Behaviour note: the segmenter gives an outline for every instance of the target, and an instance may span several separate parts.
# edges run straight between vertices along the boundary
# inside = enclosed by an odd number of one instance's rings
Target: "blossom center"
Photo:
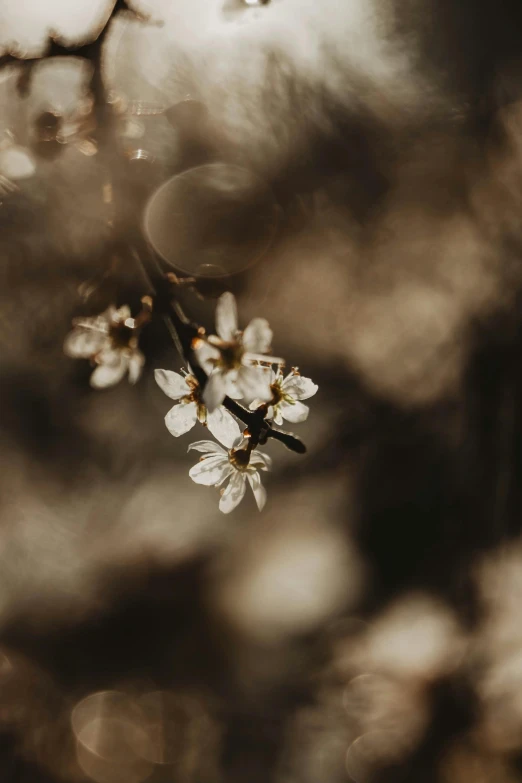
[[[281,402],[285,402],[289,404],[293,405],[295,401],[293,397],[289,394],[284,391],[282,387],[282,378],[278,378],[270,385],[270,389],[272,394],[272,399],[270,404],[274,407],[277,407]]]
[[[281,386],[280,381],[277,380],[269,386],[272,394],[272,399],[271,404],[275,406],[281,402],[285,398]]]
[[[248,467],[250,460],[250,453],[248,449],[240,449],[236,450],[232,449],[229,453],[229,461],[237,471],[245,471]]]
[[[185,381],[190,390],[188,394],[183,397],[182,402],[186,404],[195,403],[197,407],[197,417],[199,422],[206,425],[207,415],[207,411],[202,399],[201,390],[198,381],[191,375],[185,375]]]
[[[219,347],[220,355],[216,362],[217,366],[224,371],[238,370],[241,366],[244,353],[244,349],[242,345],[239,341],[229,342],[230,343],[222,342]]]
[[[114,323],[110,325],[109,334],[113,349],[120,350],[129,347],[134,347],[132,343],[137,341],[133,329],[127,326],[123,323]]]

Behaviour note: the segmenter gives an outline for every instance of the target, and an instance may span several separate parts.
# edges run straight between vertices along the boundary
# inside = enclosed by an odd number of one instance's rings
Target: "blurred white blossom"
[[[461,662],[466,649],[466,639],[454,614],[445,604],[424,593],[412,593],[393,603],[369,628],[355,645],[351,639],[347,642],[345,662],[349,668],[354,666],[362,671],[378,673],[411,682],[428,683],[455,670]]]
[[[128,373],[130,383],[136,383],[141,374],[145,359],[138,347],[138,328],[131,314],[129,307],[125,305],[118,309],[111,305],[103,314],[88,318],[78,318],[73,321],[73,329],[66,338],[64,344],[64,351],[69,357],[89,359],[97,366],[90,378],[91,386],[98,389],[114,386]]]
[[[223,406],[219,406],[210,413],[203,402],[200,386],[196,378],[191,374],[182,375],[172,371],[157,369],[155,373],[155,380],[166,395],[177,402],[165,416],[165,423],[170,433],[177,438],[192,429],[197,421],[206,426],[215,437],[222,443],[231,448],[238,436],[237,425],[231,414]]]
[[[10,53],[25,57],[39,57],[44,55],[51,37],[57,39],[66,46],[76,46],[94,40],[106,24],[115,4],[115,0],[43,0],[24,0],[24,2],[5,2],[0,4],[0,54]]]
[[[231,448],[228,452],[216,442],[203,440],[191,444],[188,450],[195,450],[205,454],[196,465],[191,468],[189,474],[193,481],[202,485],[219,487],[229,480],[225,489],[221,491],[221,497],[219,503],[219,509],[224,513],[229,513],[240,503],[245,494],[247,481],[250,484],[259,510],[263,510],[266,500],[266,491],[262,485],[259,470],[269,470],[271,466],[271,460],[269,456],[262,453],[258,450],[249,451],[245,448]],[[237,423],[237,443],[242,438]]]
[[[32,177],[36,170],[36,164],[34,159],[30,152],[24,148],[13,144],[0,149],[0,174],[2,178],[6,178],[13,181],[25,179]]]
[[[308,378],[301,376],[296,367],[289,374],[284,377],[281,366],[276,371],[269,369],[271,380],[270,387],[272,394],[271,403],[267,412],[267,418],[272,419],[278,425],[282,425],[284,419],[292,423],[299,423],[306,420],[310,409],[301,402],[315,395],[318,389],[318,385],[314,383]],[[250,409],[254,410],[262,404],[264,400],[256,399],[250,404]]]
[[[224,557],[222,573],[214,593],[218,610],[241,635],[266,649],[265,645],[285,645],[293,638],[316,632],[340,614],[355,606],[363,593],[366,577],[364,565],[349,535],[338,525],[332,522],[342,509],[345,514],[352,502],[345,483],[339,481],[337,475],[319,477],[307,476],[305,482],[278,482],[274,488],[276,497],[258,520],[252,519],[248,526],[236,531],[233,549]],[[245,662],[253,679],[257,677],[257,664]],[[263,670],[264,661],[258,663]],[[341,693],[337,702],[341,706]]]
[[[474,641],[474,670],[476,689],[482,710],[479,734],[483,745],[495,751],[511,751],[520,749],[522,733],[522,637],[521,614],[522,584],[522,550],[519,543],[502,546],[496,551],[480,559],[475,567],[482,613],[482,622]]]
[[[271,363],[280,363],[280,359],[266,355],[270,350],[272,332],[266,319],[254,318],[242,333],[238,328],[237,310],[234,296],[227,291],[220,297],[216,309],[216,327],[217,335],[210,335],[207,340],[201,339],[196,342],[195,349],[197,360],[209,377],[203,395],[204,402],[210,411],[214,410],[223,400],[226,395],[235,399],[246,397],[254,397],[268,402],[272,397],[268,374],[259,366],[252,363],[260,361]]]

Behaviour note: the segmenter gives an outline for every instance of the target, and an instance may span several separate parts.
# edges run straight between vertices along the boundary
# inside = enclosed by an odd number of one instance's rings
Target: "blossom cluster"
[[[98,389],[115,385],[128,373],[130,383],[136,383],[140,376],[146,359],[138,347],[138,327],[135,319],[131,318],[130,308],[126,305],[117,309],[112,305],[102,314],[89,318],[78,318],[73,321],[73,329],[64,341],[64,351],[69,357],[90,359],[96,367],[90,378],[91,386]]]
[[[270,470],[272,459],[257,448],[248,429],[241,430],[237,420],[226,407],[227,400],[240,400],[252,411],[260,411],[265,421],[281,426],[285,419],[294,424],[306,420],[310,409],[303,403],[317,392],[318,386],[294,368],[285,376],[283,359],[271,355],[272,331],[264,318],[254,318],[243,331],[239,329],[236,300],[228,291],[219,298],[216,309],[216,334],[207,335],[201,328],[192,342],[193,359],[201,372],[194,373],[190,365],[180,373],[164,369],[155,369],[155,379],[162,391],[175,403],[165,416],[165,423],[172,436],[179,437],[188,432],[198,423],[206,427],[216,440],[200,440],[189,445],[188,450],[196,450],[203,455],[188,473],[195,483],[220,488],[219,508],[224,514],[232,511],[241,501],[249,483],[259,510],[265,506],[266,492],[261,482],[260,471]],[[75,320],[73,330],[65,340],[64,352],[74,358],[88,358],[96,367],[91,377],[91,385],[96,388],[113,386],[127,374],[131,383],[138,381],[145,360],[138,346],[139,331],[148,318],[132,318],[128,306],[117,309],[112,307],[97,317]]]

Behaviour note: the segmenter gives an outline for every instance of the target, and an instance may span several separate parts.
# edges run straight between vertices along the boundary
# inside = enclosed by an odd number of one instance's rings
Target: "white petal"
[[[266,503],[266,499],[267,495],[266,491],[262,485],[259,473],[256,472],[252,473],[248,473],[247,477],[253,492],[259,511],[261,511]]]
[[[131,317],[131,311],[128,305],[124,305],[116,310],[112,309],[111,320],[115,323],[122,323],[126,320]]]
[[[262,375],[264,386],[270,387],[273,382],[273,377],[274,373],[271,367],[267,367],[263,365],[259,365],[257,361],[252,364],[250,360],[244,357],[243,366],[251,369],[252,365],[260,374],[260,378]],[[246,354],[247,358],[251,356],[250,354]],[[264,400],[260,401],[263,402]]]
[[[243,394],[238,387],[236,383],[227,384],[227,396],[235,400],[242,400]]]
[[[234,471],[229,483],[222,496],[219,503],[219,509],[224,513],[230,513],[241,501],[244,496],[246,488],[246,481],[245,474],[238,471]]]
[[[278,426],[282,426],[283,424],[283,417],[281,411],[281,404],[279,404],[276,408],[275,410],[274,423],[278,425]]]
[[[270,387],[268,374],[258,367],[248,366],[242,365],[238,373],[237,386],[244,396],[258,398],[264,401],[270,401],[272,398],[272,393]]]
[[[141,351],[135,350],[130,357],[128,365],[129,381],[131,384],[135,384],[139,379],[141,375],[145,362],[145,357]]]
[[[189,445],[187,451],[195,450],[200,452],[212,454],[216,455],[220,455],[227,457],[227,452],[217,443],[213,441],[207,440],[202,440],[193,443]]]
[[[217,333],[221,339],[227,342],[233,341],[238,327],[237,308],[235,298],[230,292],[225,292],[219,299],[216,308],[216,329]]]
[[[104,346],[96,355],[96,362],[101,365],[115,366],[119,366],[122,361],[124,361],[127,367],[129,357],[127,351],[114,347],[110,341],[106,341]]]
[[[287,403],[283,401],[280,404],[280,411],[283,418],[292,423],[299,423],[306,420],[309,412],[309,408],[301,402],[297,401],[292,404]]]
[[[118,361],[107,364],[100,364],[93,372],[90,379],[90,385],[94,388],[100,389],[110,387],[116,385],[124,376],[128,368],[128,358],[120,352]]]
[[[226,388],[225,377],[221,371],[215,370],[209,377],[203,392],[203,400],[209,413],[215,410],[222,402],[226,394]]]
[[[263,470],[269,470],[272,465],[272,460],[270,456],[256,449],[252,453],[250,460],[250,465],[251,467]]]
[[[155,380],[163,392],[169,397],[174,400],[178,400],[190,393],[190,389],[185,379],[181,374],[171,371],[160,369],[156,369],[154,373]]]
[[[225,446],[230,449],[240,436],[241,432],[237,423],[231,414],[224,407],[220,406],[215,410],[207,415],[207,426],[212,435]]]
[[[243,393],[237,384],[238,370],[231,370],[226,373],[225,380],[225,387],[226,395],[234,399],[242,399]]]
[[[201,340],[195,349],[195,355],[199,365],[204,370],[207,375],[211,374],[215,367],[215,362],[220,358],[220,353],[218,349],[207,342],[203,340]]]
[[[243,332],[243,345],[246,351],[261,354],[266,354],[270,349],[273,333],[269,326],[268,321],[263,318],[254,318]]]
[[[285,378],[282,384],[282,387],[286,393],[298,400],[305,400],[315,395],[318,390],[318,385],[314,383],[311,379],[291,373],[290,375]]]
[[[26,149],[20,146],[12,146],[8,148],[0,151],[0,172],[6,177],[14,181],[31,177],[35,173],[36,167],[35,162],[33,158]]]
[[[64,342],[63,350],[66,355],[73,358],[90,358],[104,347],[107,341],[107,335],[102,332],[76,327],[69,333]]]
[[[189,470],[189,475],[195,483],[208,486],[213,486],[222,483],[234,469],[230,464],[226,456],[218,455],[203,458]]]
[[[197,418],[197,406],[195,402],[186,404],[180,403],[172,407],[166,415],[165,420],[166,427],[173,436],[178,437],[189,431],[195,425]]]
[[[109,305],[105,311],[97,317],[105,319],[108,323],[112,322],[115,314],[116,314],[117,310],[115,306],[113,305]]]

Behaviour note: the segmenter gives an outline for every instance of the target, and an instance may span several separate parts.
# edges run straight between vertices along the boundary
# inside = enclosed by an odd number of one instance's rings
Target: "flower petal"
[[[126,320],[131,317],[131,311],[128,305],[124,305],[116,310],[113,309],[111,316],[111,320],[115,323],[122,323]]]
[[[105,311],[98,316],[98,317],[106,320],[109,325],[112,321],[117,311],[116,307],[113,305],[109,305]]]
[[[261,354],[266,354],[270,349],[273,333],[269,326],[268,321],[263,318],[254,318],[245,329],[243,335],[243,345],[246,351]]]
[[[253,492],[259,511],[262,510],[266,502],[267,494],[265,489],[262,485],[259,473],[255,472],[253,473],[248,473],[247,477]]]
[[[280,405],[278,405],[275,409],[275,414],[273,417],[274,423],[278,425],[278,426],[282,426],[283,424],[283,417],[281,413]]]
[[[165,416],[165,423],[168,430],[174,437],[178,437],[186,433],[195,425],[197,418],[197,406],[195,401],[187,404],[181,403],[173,406]]]
[[[181,374],[171,371],[160,369],[156,369],[154,373],[155,380],[163,392],[169,397],[174,400],[178,400],[190,393],[190,389],[185,379]]]
[[[305,400],[315,395],[318,390],[318,385],[314,383],[311,379],[291,373],[283,380],[282,387],[285,392],[298,400]]]
[[[226,394],[226,382],[225,375],[219,370],[215,370],[209,377],[203,392],[203,400],[209,413],[213,412],[222,402]]]
[[[240,436],[240,429],[237,423],[231,414],[224,407],[220,406],[212,412],[207,414],[207,427],[214,437],[221,443],[228,448],[232,448],[234,444]]]
[[[193,443],[189,445],[187,451],[195,450],[200,452],[212,454],[216,455],[220,454],[226,457],[227,453],[219,444],[213,441],[207,440],[202,440]]]
[[[114,347],[109,340],[100,351],[94,357],[97,364],[102,365],[115,366],[119,366],[120,362],[123,361],[128,365],[129,354],[126,350]]]
[[[65,339],[63,347],[64,353],[71,358],[90,358],[104,347],[107,341],[107,335],[102,332],[90,329],[86,329],[78,326],[71,331]]]
[[[309,409],[308,407],[301,402],[295,401],[292,405],[284,401],[279,404],[280,412],[283,418],[292,423],[299,423],[304,421],[308,418]]]
[[[145,357],[141,351],[135,350],[132,354],[129,360],[128,367],[129,379],[129,383],[134,384],[138,381],[141,375],[145,362]]]
[[[228,460],[227,456],[219,455],[215,455],[203,458],[190,469],[189,475],[195,483],[207,486],[213,486],[222,483],[234,469]]]
[[[250,465],[251,467],[263,470],[269,470],[272,465],[272,460],[269,455],[264,453],[259,450],[255,449],[252,453],[250,460]]]
[[[225,378],[225,387],[226,395],[234,399],[242,399],[243,394],[238,386],[237,382],[238,370],[231,370],[226,373]]]
[[[216,332],[223,341],[230,342],[234,340],[238,327],[237,308],[235,298],[233,294],[229,292],[225,292],[219,299],[216,308]]]
[[[25,147],[14,145],[0,151],[0,171],[3,176],[14,181],[32,177],[36,170],[36,164],[34,159]]]
[[[197,344],[197,346],[194,351],[195,352],[195,356],[200,367],[204,370],[207,375],[211,374],[215,367],[215,362],[219,359],[220,355],[219,349],[211,345],[205,340],[201,339]]]
[[[272,398],[272,392],[270,388],[269,377],[268,373],[264,372],[262,368],[254,366],[248,366],[242,365],[238,372],[237,385],[244,396],[258,398],[264,401],[270,401]]]
[[[244,496],[246,488],[246,481],[245,474],[238,471],[234,471],[229,483],[220,499],[219,508],[223,513],[230,513],[240,503]]]
[[[90,378],[90,384],[93,388],[100,389],[113,386],[120,382],[124,376],[128,368],[128,357],[120,352],[118,354],[118,360],[111,361],[111,363],[102,363],[95,369]]]

